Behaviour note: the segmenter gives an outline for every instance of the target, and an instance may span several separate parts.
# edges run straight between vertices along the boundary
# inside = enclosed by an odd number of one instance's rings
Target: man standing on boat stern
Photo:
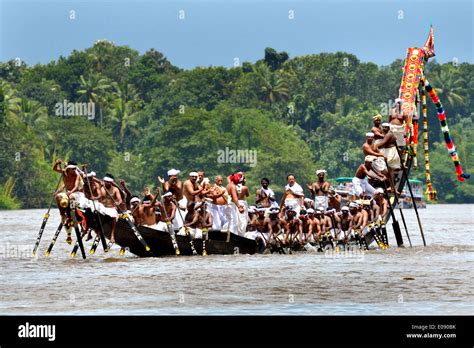
[[[289,207],[295,210],[297,217],[301,209],[304,209],[304,192],[302,187],[297,183],[294,175],[290,173],[287,177],[288,184],[285,186],[285,190],[282,198],[280,204],[280,210],[282,210],[284,206]]]
[[[327,171],[323,169],[316,170],[316,175],[318,180],[311,185],[307,185],[307,186],[311,193],[314,198],[314,209],[322,208],[322,209],[326,210],[328,206],[328,196],[331,184],[325,180],[325,176]]]

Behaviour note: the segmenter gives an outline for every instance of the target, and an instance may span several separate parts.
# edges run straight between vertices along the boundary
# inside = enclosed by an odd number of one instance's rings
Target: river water
[[[391,249],[349,253],[315,253],[284,255],[239,255],[196,257],[138,258],[128,252],[121,256],[117,245],[108,253],[104,253],[99,245],[96,254],[83,260],[78,256],[72,259],[69,255],[71,247],[65,243],[65,232],[61,234],[49,258],[42,256],[59,222],[59,216],[55,210],[50,217],[37,257],[31,256],[44,210],[0,211],[0,314],[15,315],[39,314],[156,315],[238,315],[409,315],[474,314],[474,205],[430,205],[420,213],[428,246],[424,248],[413,210],[404,210],[413,248],[397,249],[391,226],[388,228],[391,245]],[[402,227],[405,244],[409,244]]]

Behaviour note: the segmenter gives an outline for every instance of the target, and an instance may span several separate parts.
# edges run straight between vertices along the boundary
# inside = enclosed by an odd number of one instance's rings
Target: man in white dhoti
[[[280,204],[280,211],[284,206],[289,207],[295,211],[298,216],[300,211],[300,210],[304,208],[304,192],[302,187],[297,183],[294,175],[290,174],[287,177],[288,184],[285,186],[285,190],[282,198]]]
[[[244,236],[248,218],[246,206],[239,201],[239,196],[237,190],[237,186],[241,181],[242,175],[238,173],[234,173],[229,177],[230,181],[227,186],[227,190],[230,200],[226,208],[226,218],[227,222],[226,226],[232,233]]]
[[[223,180],[223,176],[217,175],[214,180],[214,184],[206,195],[206,198],[212,200],[208,204],[209,210],[211,214],[213,222],[213,229],[219,230],[223,229],[227,222],[225,214],[225,210],[228,202],[229,196],[225,187],[222,186]]]
[[[354,195],[359,198],[363,195],[367,195],[371,197],[375,194],[375,189],[368,183],[367,176],[377,180],[384,181],[388,178],[382,175],[378,175],[373,171],[371,169],[371,163],[375,160],[375,156],[365,156],[365,162],[359,166],[357,170],[353,179],[352,179]]]
[[[307,186],[311,193],[314,198],[314,209],[321,208],[326,210],[328,206],[328,197],[329,191],[331,186],[329,182],[325,181],[325,176],[327,171],[323,169],[316,170],[316,175],[318,180],[312,184]]]

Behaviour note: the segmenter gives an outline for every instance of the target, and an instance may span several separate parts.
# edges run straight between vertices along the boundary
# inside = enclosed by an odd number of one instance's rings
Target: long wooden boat
[[[138,231],[149,246],[151,250],[147,252],[137,238],[125,220],[119,219],[116,226],[115,235],[115,243],[136,255],[141,257],[162,256],[168,256],[175,255],[175,251],[171,239],[169,232],[157,230],[143,226],[137,226]],[[205,243],[207,255],[218,254],[223,255],[230,254],[254,254],[261,251],[256,241],[228,232],[230,231],[208,230],[208,238]],[[192,251],[189,237],[186,236],[176,235],[177,242],[181,255],[192,255]],[[111,218],[107,216],[101,215],[101,221],[105,237],[110,240],[111,234]],[[99,227],[92,214],[89,210],[85,215],[89,225],[99,232]],[[202,239],[193,239],[194,246],[198,254],[201,255],[203,247]]]

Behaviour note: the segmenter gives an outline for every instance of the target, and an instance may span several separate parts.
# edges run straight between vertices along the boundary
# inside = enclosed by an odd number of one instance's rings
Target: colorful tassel
[[[458,180],[462,182],[470,177],[470,174],[464,173],[453,141],[451,136],[449,130],[446,119],[445,111],[443,106],[436,93],[435,89],[429,84],[428,80],[424,76],[423,80],[426,90],[430,96],[431,100],[435,103],[441,127],[448,152],[451,156],[454,164]],[[426,159],[426,152],[425,157]]]

